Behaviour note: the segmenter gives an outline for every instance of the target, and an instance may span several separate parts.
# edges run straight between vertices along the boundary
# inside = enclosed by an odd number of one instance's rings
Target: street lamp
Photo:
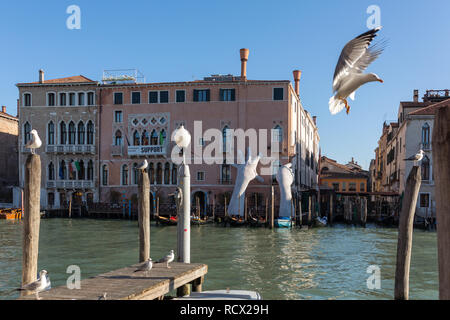
[[[178,216],[177,231],[177,252],[178,256],[177,261],[185,263],[190,263],[190,210],[191,206],[190,199],[190,173],[189,168],[186,162],[185,150],[189,145],[191,141],[191,135],[182,125],[175,131],[172,139],[183,152],[183,161],[181,167],[180,178],[180,187],[182,191],[182,203],[183,211],[182,209],[181,220]]]

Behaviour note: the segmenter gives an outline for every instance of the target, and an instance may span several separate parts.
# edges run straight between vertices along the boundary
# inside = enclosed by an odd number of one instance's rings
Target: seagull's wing
[[[376,34],[382,27],[378,27],[362,34],[350,41],[346,44],[341,53],[335,69],[333,80],[333,91],[336,92],[342,84],[342,80],[349,72],[361,72],[373,61],[378,57],[380,53],[376,48],[373,53],[372,50],[368,50],[370,44],[376,36]],[[359,64],[357,64],[360,59],[363,59]]]
[[[20,288],[20,290],[34,291],[35,290],[41,285],[41,281],[40,280],[36,280],[38,281],[35,281],[31,283],[27,284]]]
[[[417,160],[417,155],[414,155],[410,157],[403,160]]]

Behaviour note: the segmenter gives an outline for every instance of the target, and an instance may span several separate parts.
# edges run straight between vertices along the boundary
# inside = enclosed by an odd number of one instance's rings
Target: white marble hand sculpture
[[[229,215],[237,215],[244,216],[245,195],[245,191],[250,181],[256,178],[258,181],[263,182],[263,178],[258,175],[256,171],[257,166],[261,157],[260,153],[256,158],[252,158],[250,148],[248,151],[248,158],[245,162],[241,151],[238,149],[238,156],[240,160],[238,164],[233,164],[233,166],[237,168],[237,174],[236,181],[231,199],[229,204],[228,211]]]
[[[276,176],[277,181],[279,185],[280,193],[279,217],[290,217],[292,213],[292,205],[291,203],[292,199],[291,186],[294,180],[294,175],[292,169],[292,163],[287,164],[280,167]]]

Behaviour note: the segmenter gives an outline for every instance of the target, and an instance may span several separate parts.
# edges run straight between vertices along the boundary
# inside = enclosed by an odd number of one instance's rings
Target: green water
[[[222,289],[226,288],[256,290],[266,299],[392,299],[393,295],[397,234],[397,229],[378,228],[370,225],[366,229],[340,225],[329,228],[318,228],[307,230],[300,230],[252,228],[227,228],[211,225],[191,227],[191,261],[208,264],[208,273],[205,278],[204,290]],[[39,268],[48,270],[53,287],[65,284],[68,276],[65,271],[69,265],[78,265],[81,269],[82,279],[138,262],[138,230],[136,221],[115,220],[61,219],[42,219],[41,223],[39,251]],[[410,281],[410,299],[438,299],[438,282],[436,233],[416,230],[414,234]],[[0,299],[15,299],[19,294],[9,292],[21,283],[21,266],[22,222],[0,220]],[[163,256],[171,249],[176,250],[176,227],[158,227],[151,224],[151,256],[154,260]],[[366,279],[371,275],[365,272],[369,265],[379,265],[381,272],[381,289],[367,289]]]

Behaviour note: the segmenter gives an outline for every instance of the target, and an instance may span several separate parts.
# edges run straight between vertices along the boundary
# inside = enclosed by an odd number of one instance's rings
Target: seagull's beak
[[[383,83],[385,82],[381,79],[379,79],[377,80],[381,83]]]

